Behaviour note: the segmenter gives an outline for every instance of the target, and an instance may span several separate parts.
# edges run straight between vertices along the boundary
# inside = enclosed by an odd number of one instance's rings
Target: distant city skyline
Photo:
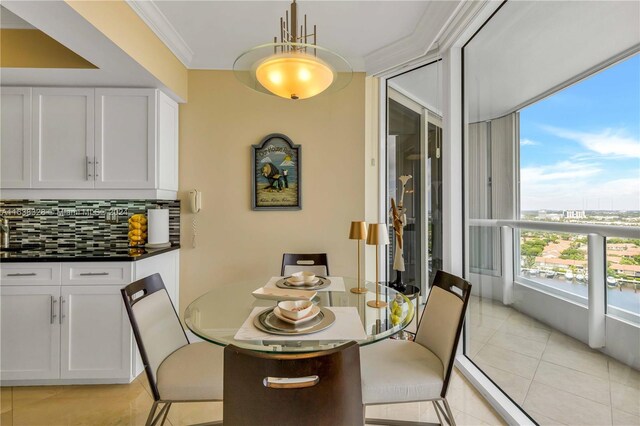
[[[521,211],[550,210],[582,210],[627,211],[640,210],[640,53],[617,64],[520,111],[520,149]]]

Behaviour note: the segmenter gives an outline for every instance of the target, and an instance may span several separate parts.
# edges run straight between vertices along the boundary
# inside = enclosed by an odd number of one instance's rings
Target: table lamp
[[[386,224],[382,223],[376,224],[369,224],[368,233],[366,244],[376,246],[376,279],[375,283],[376,291],[376,300],[367,302],[368,306],[376,308],[383,308],[387,306],[387,303],[380,301],[379,296],[379,245],[389,245],[388,231]]]
[[[360,294],[367,293],[367,289],[361,286],[361,268],[360,241],[366,239],[367,235],[366,222],[362,221],[352,221],[349,234],[349,239],[357,240],[357,287],[349,289],[353,293]]]

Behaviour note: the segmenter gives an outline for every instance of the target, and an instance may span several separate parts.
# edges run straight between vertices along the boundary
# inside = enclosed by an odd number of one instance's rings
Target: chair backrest
[[[295,272],[306,271],[322,276],[329,276],[329,270],[327,254],[326,253],[312,254],[300,254],[284,253],[281,270],[281,276],[288,276]]]
[[[415,341],[429,349],[439,358],[443,365],[443,371],[444,383],[441,396],[445,397],[454,362],[457,346],[459,342],[472,285],[461,278],[439,270],[436,274],[416,335]]]
[[[355,341],[330,350],[313,353],[291,354],[279,354],[250,351],[230,345],[225,348],[224,359],[224,386],[223,403],[224,423],[235,425],[254,425],[258,424],[281,425],[364,425],[364,417],[362,401],[359,346]],[[284,378],[297,380],[283,380]]]
[[[190,343],[189,342],[160,275],[156,273],[128,285],[121,290],[122,295],[149,382],[156,400],[160,399],[156,379],[157,370],[164,359],[176,350]]]

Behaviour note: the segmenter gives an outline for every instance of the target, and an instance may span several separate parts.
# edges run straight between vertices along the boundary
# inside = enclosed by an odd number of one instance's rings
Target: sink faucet
[[[9,237],[10,233],[9,220],[3,216],[0,215],[0,247],[3,248],[8,248],[9,246]]]

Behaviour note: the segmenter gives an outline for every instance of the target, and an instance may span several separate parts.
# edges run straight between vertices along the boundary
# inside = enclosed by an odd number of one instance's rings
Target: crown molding
[[[412,61],[423,56],[428,53],[435,42],[439,39],[443,32],[450,24],[452,20],[464,6],[465,2],[459,0],[455,2],[429,2],[413,33],[399,40],[368,54],[364,57],[367,74],[377,75],[406,62]],[[434,25],[434,23],[442,23],[442,25]],[[448,8],[442,5],[452,5]]]
[[[194,53],[182,37],[156,5],[153,0],[126,0],[127,3],[183,64],[189,69],[194,56]]]

